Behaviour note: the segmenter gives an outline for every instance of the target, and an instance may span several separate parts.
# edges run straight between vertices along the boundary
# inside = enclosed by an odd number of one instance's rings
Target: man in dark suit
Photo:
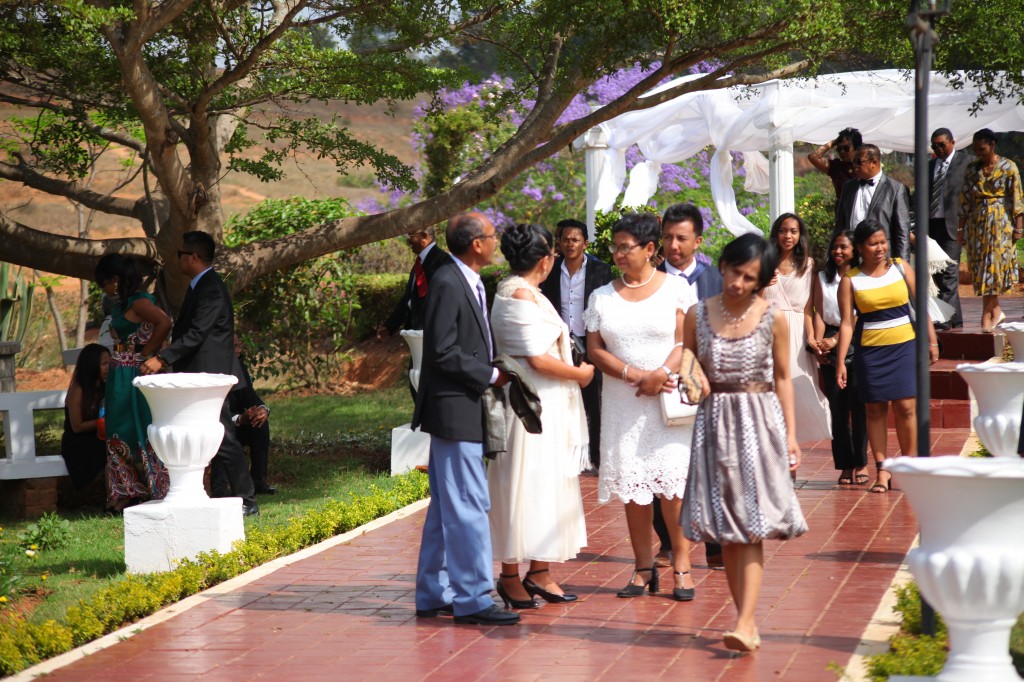
[[[429,281],[439,265],[449,259],[449,255],[436,245],[434,228],[429,227],[409,234],[406,238],[411,249],[416,256],[404,293],[392,312],[377,328],[376,335],[379,340],[383,340],[394,334],[401,327],[408,330],[422,330],[425,304]]]
[[[836,213],[835,232],[854,229],[864,220],[869,218],[879,221],[885,229],[891,256],[907,259],[910,245],[910,204],[909,191],[905,186],[882,173],[880,149],[872,144],[863,144],[854,153],[854,179],[845,183],[837,205]]]
[[[695,256],[702,242],[704,223],[699,209],[691,203],[678,203],[667,208],[662,219],[662,263],[656,268],[670,275],[684,277],[691,286],[695,286],[698,300],[705,300],[722,292],[723,282],[719,269],[698,260]],[[660,505],[654,505],[654,528],[661,543],[661,548],[655,558],[658,565],[669,566],[671,562],[669,555],[671,548],[671,540],[660,509]],[[709,567],[715,569],[725,569],[721,545],[705,542],[706,559]]]
[[[215,243],[211,236],[203,232],[194,231],[183,234],[183,244],[178,253],[179,267],[182,273],[191,278],[190,286],[172,330],[172,343],[149,359],[140,368],[140,374],[148,375],[170,366],[175,372],[202,372],[234,375],[238,380],[236,388],[245,387],[247,381],[234,351],[234,319],[230,294],[219,274],[212,268],[215,252]],[[219,419],[225,428],[224,436],[214,460],[223,466],[233,493],[243,500],[243,516],[259,514],[253,482],[244,452],[236,436],[228,401],[224,401]]]
[[[963,326],[959,290],[959,267],[961,247],[957,238],[959,215],[959,197],[966,169],[970,160],[966,152],[956,152],[952,132],[946,128],[939,128],[931,135],[931,147],[936,157],[929,162],[929,236],[934,239],[953,262],[943,271],[932,276],[939,291],[939,298],[952,306],[955,311],[947,323],[936,323],[937,328],[954,328]]]
[[[613,278],[610,266],[594,256],[586,253],[588,242],[587,226],[581,221],[570,219],[557,223],[556,239],[562,255],[556,260],[551,272],[540,288],[542,292],[551,302],[569,328],[572,335],[586,348],[586,332],[583,315],[593,291],[610,282]],[[600,416],[601,374],[596,372],[593,380],[582,392],[584,407],[588,422],[590,457],[592,464],[598,468],[600,464]]]
[[[246,385],[229,392],[227,399],[238,442],[249,449],[250,471],[257,495],[272,495],[278,491],[267,483],[269,461],[270,435],[269,417],[270,409],[255,391],[250,374],[243,359],[241,345],[236,334],[235,341],[235,351],[246,379]],[[211,479],[212,497],[229,497],[230,485],[223,467],[215,462],[211,469]]]
[[[422,367],[412,425],[431,435],[428,474],[432,495],[424,524],[416,578],[416,616],[433,618],[441,613],[454,613],[456,622],[506,626],[520,621],[518,614],[498,607],[491,596],[493,559],[488,517],[490,505],[483,455],[484,425],[483,394],[490,385],[503,386],[509,377],[492,365],[493,345],[485,294],[479,271],[492,260],[497,238],[496,229],[482,213],[454,215],[445,231],[452,258],[435,271],[426,299]]]

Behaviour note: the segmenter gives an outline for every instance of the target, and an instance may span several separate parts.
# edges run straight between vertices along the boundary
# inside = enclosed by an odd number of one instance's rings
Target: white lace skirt
[[[635,397],[636,388],[608,377],[602,385],[601,430],[601,458],[598,493],[599,503],[607,503],[614,497],[626,503],[650,504],[657,494],[669,498],[682,498],[685,490],[691,449],[692,426],[664,426],[658,397]]]

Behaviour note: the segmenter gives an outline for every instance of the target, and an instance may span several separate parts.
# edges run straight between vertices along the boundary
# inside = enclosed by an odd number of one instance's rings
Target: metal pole
[[[928,339],[928,284],[929,280],[927,244],[930,214],[930,179],[928,175],[928,157],[930,133],[928,126],[928,92],[934,45],[937,37],[934,28],[934,16],[948,13],[948,9],[937,9],[935,0],[931,1],[926,12],[919,6],[920,0],[913,0],[907,20],[916,57],[915,96],[915,267],[916,290],[915,303],[916,312],[915,333],[916,337],[917,393],[916,401],[917,421],[917,455],[930,457],[930,363]],[[933,636],[936,631],[936,619],[934,609],[922,598],[922,632]]]

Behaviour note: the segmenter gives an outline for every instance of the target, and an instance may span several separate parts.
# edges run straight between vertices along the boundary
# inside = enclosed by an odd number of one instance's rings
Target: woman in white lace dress
[[[584,362],[579,368],[572,364],[568,327],[538,287],[546,278],[554,264],[551,233],[538,225],[517,225],[506,229],[501,236],[501,250],[513,274],[499,284],[491,314],[496,350],[518,359],[537,391],[542,407],[542,433],[529,434],[510,408],[507,414],[507,450],[489,464],[487,473],[491,508],[489,513],[493,558],[502,564],[497,590],[505,605],[512,608],[537,608],[536,595],[554,604],[576,601],[576,595],[565,593],[549,573],[549,562],[562,562],[575,557],[587,540],[578,473],[589,465],[588,432],[580,388],[589,384],[594,375],[594,367]],[[525,578],[520,582],[519,562],[531,562]]]
[[[658,397],[661,391],[675,389],[670,370],[679,367],[682,350],[682,328],[685,311],[696,302],[695,292],[683,278],[666,276],[651,265],[660,233],[658,217],[648,214],[628,214],[612,227],[614,260],[623,277],[592,292],[585,316],[588,334],[588,357],[610,378],[604,382],[602,392],[601,462],[599,484],[599,501],[603,503],[618,497],[624,504],[636,566],[629,584],[617,594],[621,597],[639,597],[646,586],[653,593],[658,591],[659,580],[653,558],[651,532],[653,499],[658,496],[673,546],[674,597],[682,602],[694,599],[693,581],[690,572],[690,546],[678,524],[688,469],[692,426],[665,426]]]

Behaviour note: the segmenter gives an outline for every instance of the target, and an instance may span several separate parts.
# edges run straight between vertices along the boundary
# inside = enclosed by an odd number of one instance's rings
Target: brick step
[[[970,404],[969,400],[934,399],[930,400],[931,416],[931,429],[971,429]],[[887,426],[891,429],[895,428],[894,412],[890,409],[888,413]]]
[[[988,334],[977,331],[966,331],[962,329],[936,331],[936,335],[941,347],[941,359],[962,361],[967,360],[985,361],[993,357],[1001,357],[1003,353],[1003,347],[1006,342],[1005,335],[1000,333]]]

